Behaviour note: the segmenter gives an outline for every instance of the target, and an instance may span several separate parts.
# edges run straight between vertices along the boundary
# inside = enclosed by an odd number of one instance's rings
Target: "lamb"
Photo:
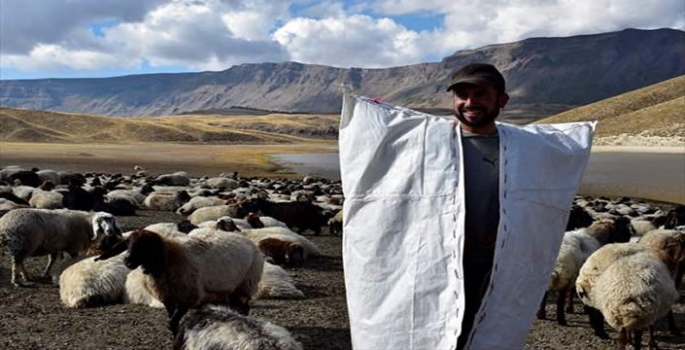
[[[99,212],[90,213],[63,209],[56,210],[34,209],[17,209],[9,212],[0,219],[0,239],[4,240],[12,258],[12,272],[11,283],[17,286],[23,286],[28,284],[29,279],[23,263],[27,257],[49,255],[48,264],[42,276],[47,277],[57,257],[63,252],[67,252],[70,256],[75,257],[90,247],[93,241],[97,240],[101,235],[115,236],[121,233],[115,219],[111,214]],[[24,282],[20,282],[17,278],[18,269]]]
[[[180,323],[180,332],[175,336],[173,350],[198,350],[221,349],[260,350],[303,350],[302,345],[294,339],[286,329],[264,320],[244,316],[237,314],[225,306],[211,305],[206,305],[201,308],[193,310],[184,316]]]
[[[249,310],[249,301],[256,294],[263,267],[263,258],[254,244],[240,235],[229,233],[204,235],[200,237],[188,237],[184,239],[175,239],[165,238],[153,232],[145,230],[136,230],[129,237],[101,255],[95,260],[103,260],[113,257],[126,250],[125,265],[131,269],[141,267],[146,275],[145,286],[150,293],[164,304],[170,318],[169,326],[173,334],[177,333],[179,321],[189,309],[208,302],[228,300],[229,304],[240,312],[247,314]]]

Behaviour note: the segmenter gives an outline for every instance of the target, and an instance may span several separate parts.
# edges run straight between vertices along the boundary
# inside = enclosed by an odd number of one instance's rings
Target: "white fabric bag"
[[[357,350],[408,349],[455,349],[464,311],[462,256],[465,214],[460,127],[453,121],[357,96],[345,95],[343,102],[339,140],[341,174],[345,198],[343,252],[345,282],[353,348]],[[467,349],[522,349],[557,256],[570,208],[588,160],[595,123],[577,123],[520,127],[497,123],[500,140],[500,221],[491,282],[476,319]]]

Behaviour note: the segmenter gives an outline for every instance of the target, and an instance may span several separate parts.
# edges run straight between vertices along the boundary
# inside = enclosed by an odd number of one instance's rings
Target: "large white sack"
[[[460,331],[464,308],[462,256],[465,214],[460,129],[457,122],[357,96],[344,96],[339,143],[343,191],[345,196],[343,258],[353,349],[419,349],[434,350],[455,348]],[[522,349],[560,247],[570,207],[588,160],[595,123],[519,126],[497,123],[500,140],[500,221],[491,282],[474,324],[467,349]]]

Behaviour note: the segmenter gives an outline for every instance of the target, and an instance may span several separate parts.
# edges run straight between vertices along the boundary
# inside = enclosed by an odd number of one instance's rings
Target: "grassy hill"
[[[556,123],[598,120],[597,136],[613,136],[623,134],[653,136],[685,136],[685,75],[683,75],[660,83],[619,95],[588,105],[570,110],[539,121],[537,123]]]
[[[79,114],[71,114],[7,108],[0,108],[0,141],[9,142],[88,143],[175,142],[193,142],[238,144],[251,143],[300,143],[315,139],[329,139],[337,137],[338,115],[302,115],[282,114],[230,116],[214,115],[194,115],[136,118],[105,117]]]

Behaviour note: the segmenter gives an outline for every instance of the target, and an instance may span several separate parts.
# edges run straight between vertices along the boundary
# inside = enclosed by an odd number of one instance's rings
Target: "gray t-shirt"
[[[499,219],[499,138],[498,134],[488,135],[473,134],[462,131],[462,140],[464,159],[466,221],[465,226],[465,263],[477,265],[478,271],[482,268],[489,269],[492,263]]]

